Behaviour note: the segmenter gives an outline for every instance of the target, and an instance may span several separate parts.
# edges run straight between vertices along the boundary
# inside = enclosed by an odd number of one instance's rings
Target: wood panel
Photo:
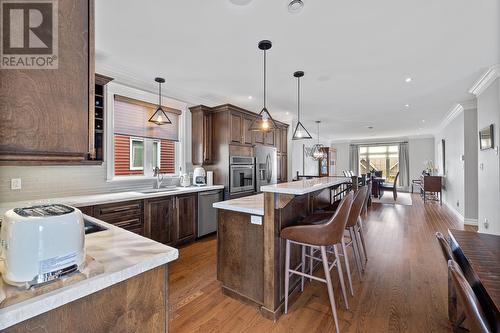
[[[176,240],[174,205],[175,197],[165,197],[145,200],[144,207],[145,205],[144,214],[146,230],[145,234],[150,238],[161,243],[168,244],[173,244]]]
[[[264,144],[271,146],[274,146],[275,144],[275,131],[270,131],[265,133],[264,134]]]
[[[0,161],[32,161],[47,162],[82,161],[89,151],[89,113],[94,116],[93,101],[94,77],[93,65],[94,53],[92,30],[93,18],[93,0],[88,1],[68,2],[63,1],[58,4],[59,22],[58,33],[59,37],[58,50],[58,68],[49,70],[2,70],[0,77],[0,145]]]
[[[230,130],[231,136],[230,136],[232,144],[233,143],[242,143],[243,139],[242,130],[242,118],[240,114],[235,113],[231,113],[230,116]]]
[[[191,195],[176,196],[176,202],[175,207],[177,216],[176,217],[176,226],[177,236],[176,243],[179,244],[183,243],[188,242],[196,238],[197,230],[197,194],[189,194]]]
[[[144,227],[143,204],[143,200],[136,200],[134,201],[130,201],[106,204],[94,206],[94,213],[96,218],[141,235],[144,235]]]
[[[254,118],[252,118],[248,116],[243,116],[243,141],[244,142],[241,143],[250,145],[253,144],[253,138],[252,131],[249,130]]]
[[[140,332],[163,333],[168,331],[168,273],[166,265],[151,270],[87,296],[3,330],[4,333],[23,333],[27,332],[38,333],[62,333],[73,332],[77,333],[92,332]]]
[[[263,243],[263,225],[250,224],[250,215],[222,210],[218,210],[218,243],[217,258],[217,279],[222,282],[223,286],[236,293],[240,293],[246,297],[259,304],[263,304],[263,247],[258,245]]]
[[[453,332],[447,317],[447,267],[434,234],[438,231],[446,234],[448,228],[463,229],[463,225],[447,207],[431,202],[424,206],[418,194],[414,194],[412,206],[373,204],[363,218],[369,259],[362,282],[357,275],[351,249],[347,249],[353,274],[354,297],[349,296],[350,310],[345,310],[337,274],[333,269],[332,276],[341,332],[382,332],[386,333],[415,332]],[[283,316],[275,323],[258,314],[256,308],[224,295],[216,278],[217,239],[215,237],[180,248],[179,259],[172,263],[171,288],[171,330],[177,332],[196,332],[210,330],[220,332],[336,332],[324,283],[306,281],[305,291],[290,299],[289,314]],[[321,277],[322,273],[318,270],[315,274]]]

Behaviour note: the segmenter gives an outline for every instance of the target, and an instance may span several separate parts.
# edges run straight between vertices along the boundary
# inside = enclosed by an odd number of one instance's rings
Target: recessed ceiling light
[[[240,6],[244,6],[249,4],[252,0],[229,0],[232,4]]]
[[[411,106],[409,104],[405,104],[405,108],[409,108]]]
[[[287,115],[289,115],[289,112],[287,111],[284,113]]]
[[[253,99],[253,96],[249,95],[251,96],[248,96],[248,99],[251,100]]]
[[[289,12],[294,14],[300,12],[304,6],[304,4],[302,0],[292,0],[288,5],[288,10]]]
[[[405,82],[409,83],[410,81],[411,83],[412,79],[411,77],[407,77],[405,80]]]
[[[422,123],[425,123],[425,119],[424,120],[423,118]]]

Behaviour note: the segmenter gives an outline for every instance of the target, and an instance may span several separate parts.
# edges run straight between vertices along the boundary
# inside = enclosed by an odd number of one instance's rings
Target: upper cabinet
[[[58,29],[57,56],[58,64],[56,69],[15,69],[1,70],[0,81],[0,151],[0,161],[5,164],[52,163],[69,163],[82,162],[94,149],[93,124],[94,114],[94,23],[93,0],[85,1],[59,1],[58,6]]]
[[[213,131],[213,117],[211,111],[212,109],[203,105],[192,107],[190,109],[192,116],[192,165],[208,165],[212,163],[212,153]]]

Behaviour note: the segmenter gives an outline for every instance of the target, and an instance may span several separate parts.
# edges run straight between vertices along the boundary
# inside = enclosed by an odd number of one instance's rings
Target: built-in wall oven
[[[245,192],[255,192],[255,161],[254,157],[244,156],[230,156],[230,173],[229,177],[230,183],[230,194],[233,194]]]

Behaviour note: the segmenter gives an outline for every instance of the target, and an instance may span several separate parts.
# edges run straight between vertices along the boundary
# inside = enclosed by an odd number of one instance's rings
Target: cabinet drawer
[[[129,201],[127,202],[115,203],[95,206],[94,211],[95,217],[106,222],[131,231],[141,234],[143,234],[144,223],[143,216],[143,201]]]

